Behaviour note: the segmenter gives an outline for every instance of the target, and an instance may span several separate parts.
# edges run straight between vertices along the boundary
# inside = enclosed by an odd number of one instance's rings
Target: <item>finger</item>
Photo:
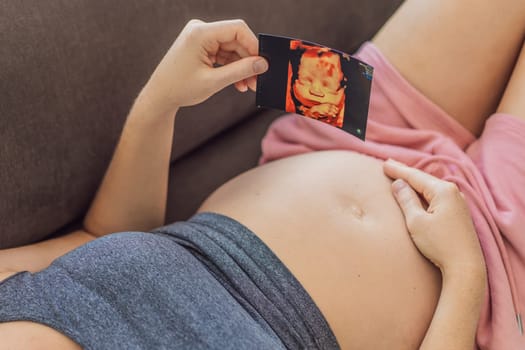
[[[247,57],[217,68],[211,70],[211,81],[215,89],[219,90],[229,85],[249,78],[255,75],[263,73],[268,69],[268,62],[263,58],[255,56],[256,57]]]
[[[206,23],[206,26],[213,30],[207,31],[207,34],[219,44],[222,44],[235,41],[239,43],[244,49],[246,49],[250,56],[258,55],[258,40],[253,32],[243,20],[229,20],[227,21],[221,21],[209,23]]]
[[[257,78],[256,76],[252,76],[246,80],[247,84],[248,88],[254,92],[256,91],[257,83]]]
[[[243,47],[240,43],[233,41],[235,42],[223,43],[225,44],[220,44],[219,49],[220,50],[230,52],[235,52],[241,57],[246,57],[251,56],[251,55],[245,47]]]
[[[246,82],[247,81],[244,80],[234,83],[235,88],[240,92],[244,92],[248,91],[248,87]]]
[[[220,65],[225,65],[241,59],[241,57],[235,52],[219,51],[216,56],[217,58],[217,63]]]
[[[440,180],[429,174],[417,169],[405,165],[399,162],[389,159],[384,164],[383,168],[386,175],[394,179],[403,179],[414,189],[421,194],[430,203],[437,193],[437,190]]]
[[[400,207],[406,219],[407,225],[418,215],[424,214],[425,211],[417,194],[405,181],[401,179],[396,179],[392,184],[392,188],[394,196]]]
[[[231,52],[219,51],[217,54],[218,59],[217,63],[220,65],[226,65],[241,59],[241,57],[235,52]],[[245,92],[248,90],[249,84],[248,79],[243,79],[245,80],[239,81],[234,83],[235,88],[240,92]]]

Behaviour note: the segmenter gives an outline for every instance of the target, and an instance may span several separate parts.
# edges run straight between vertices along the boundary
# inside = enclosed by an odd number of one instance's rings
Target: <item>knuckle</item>
[[[189,34],[193,36],[198,35],[202,32],[203,26],[205,23],[203,21],[196,19],[192,19],[187,23],[186,28]]]
[[[194,18],[192,19],[188,22],[188,25],[196,25],[205,23],[203,21],[199,19]]]
[[[238,28],[238,30],[244,33],[252,32],[251,31],[251,30],[247,23],[242,19],[237,19],[233,21]]]
[[[242,19],[235,19],[234,22],[235,23],[241,26],[246,26],[247,28],[247,23]]]
[[[443,181],[441,185],[441,191],[446,194],[451,195],[455,194],[459,194],[459,190],[458,186],[454,183],[446,181]]]

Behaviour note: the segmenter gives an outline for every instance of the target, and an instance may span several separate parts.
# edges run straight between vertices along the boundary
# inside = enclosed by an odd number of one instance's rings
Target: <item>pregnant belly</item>
[[[347,151],[327,151],[306,154],[276,161],[249,171],[224,184],[204,202],[199,211],[217,212],[234,218],[249,228],[260,237],[292,272],[312,297],[327,320],[343,348],[368,349],[409,349],[418,347],[428,327],[438,300],[441,285],[440,274],[416,249],[409,237],[403,216],[391,192],[391,181],[383,174],[381,161],[370,157]]]

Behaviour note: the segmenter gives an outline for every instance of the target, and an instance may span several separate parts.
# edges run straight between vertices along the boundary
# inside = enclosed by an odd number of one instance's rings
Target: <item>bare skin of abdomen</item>
[[[227,215],[245,225],[267,244],[302,284],[325,316],[342,347],[350,349],[416,349],[421,342],[431,321],[440,294],[441,280],[439,271],[420,254],[410,239],[403,216],[391,192],[391,180],[384,176],[380,160],[348,151],[323,151],[282,159],[246,172],[223,185],[204,202],[199,211],[208,211]]]

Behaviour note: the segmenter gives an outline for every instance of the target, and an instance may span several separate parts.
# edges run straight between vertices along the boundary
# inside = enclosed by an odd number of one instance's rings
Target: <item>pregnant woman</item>
[[[524,196],[519,193],[525,186],[525,99],[524,2],[507,0],[496,2],[408,0],[376,36],[357,53],[358,57],[376,67],[366,143],[333,127],[291,114],[273,123],[263,143],[263,165],[226,183],[210,196],[191,220],[156,228],[163,224],[173,123],[179,107],[196,104],[233,82],[241,92],[255,88],[255,76],[267,70],[267,62],[257,55],[257,39],[242,20],[207,23],[192,20],[184,29],[140,93],[128,117],[112,161],[86,217],[83,230],[30,246],[0,251],[0,348],[49,349],[152,349],[156,348],[275,349],[283,348],[356,349],[521,349],[525,344],[519,311],[524,307],[525,279]]]

